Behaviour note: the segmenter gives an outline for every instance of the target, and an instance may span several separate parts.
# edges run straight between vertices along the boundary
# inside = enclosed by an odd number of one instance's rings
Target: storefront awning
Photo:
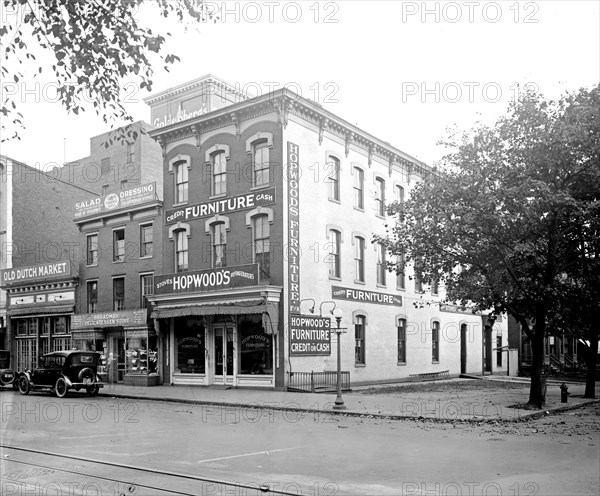
[[[74,309],[74,305],[53,305],[49,306],[28,307],[20,308],[10,308],[7,312],[8,316],[12,317],[19,316],[29,315],[50,314],[64,314],[73,313]]]
[[[263,324],[267,333],[277,333],[278,319],[277,304],[271,302],[267,302],[264,298],[256,298],[256,299],[212,301],[199,304],[177,305],[162,305],[154,309],[151,315],[152,318],[156,319],[176,317],[218,315],[232,315],[261,314],[269,316],[266,320],[263,317]]]

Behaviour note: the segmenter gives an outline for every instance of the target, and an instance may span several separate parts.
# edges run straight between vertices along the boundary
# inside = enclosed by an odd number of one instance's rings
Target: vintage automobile
[[[96,352],[84,351],[57,351],[46,354],[40,359],[40,366],[32,370],[27,370],[19,374],[17,381],[19,392],[24,395],[32,390],[43,389],[49,389],[61,398],[66,396],[70,388],[78,391],[83,388],[91,396],[95,396],[104,385],[100,382],[97,372],[100,354]]]
[[[16,389],[17,383],[16,379],[17,375],[13,370],[9,368],[10,360],[10,351],[6,350],[0,350],[0,386],[11,386]]]

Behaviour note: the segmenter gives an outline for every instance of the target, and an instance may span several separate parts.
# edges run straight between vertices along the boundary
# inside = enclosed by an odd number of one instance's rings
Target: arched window
[[[175,258],[176,272],[188,271],[188,236],[186,230],[180,230],[175,232]]]
[[[365,239],[359,236],[355,236],[354,240],[355,250],[355,280],[359,282],[365,282],[364,265]]]
[[[226,155],[225,151],[219,151],[211,154],[212,181],[211,192],[213,196],[226,194],[226,181],[227,177],[226,168]]]
[[[377,284],[384,285],[386,284],[386,251],[385,246],[381,243],[375,243],[375,247],[377,252],[377,256],[376,277]]]
[[[212,247],[212,267],[226,267],[226,226],[224,222],[213,223],[211,227]]]
[[[364,207],[364,174],[363,170],[355,166],[353,170],[354,180],[354,207],[363,211]]]
[[[340,201],[340,161],[337,157],[330,155],[328,158],[328,162],[327,166],[330,171],[327,180],[329,184],[329,198],[336,201]]]
[[[329,276],[339,278],[341,277],[340,250],[341,237],[341,233],[335,229],[330,229],[329,234],[330,240],[328,244],[329,248],[328,258],[329,268]]]
[[[355,364],[362,365],[366,363],[365,359],[366,359],[365,347],[366,343],[366,317],[360,314],[356,314],[354,318],[355,336]]]
[[[381,178],[376,178],[376,194],[375,198],[376,206],[376,214],[381,216],[385,216],[385,181]]]
[[[270,227],[268,215],[255,215],[252,219],[253,263],[258,263],[260,272],[263,276],[270,277]]]
[[[270,181],[269,173],[270,157],[269,159],[270,151],[270,147],[267,139],[262,139],[254,142],[252,146],[253,169],[252,178],[252,186],[261,186],[268,185]]]

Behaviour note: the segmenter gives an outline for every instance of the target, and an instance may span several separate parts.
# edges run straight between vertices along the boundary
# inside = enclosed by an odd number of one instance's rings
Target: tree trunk
[[[527,409],[539,409],[543,408],[545,404],[546,386],[546,378],[543,373],[544,369],[544,330],[536,327],[534,335],[531,341],[532,347],[532,358],[531,379],[529,400],[527,404]]]
[[[586,355],[586,363],[587,367],[586,384],[584,396],[586,398],[595,398],[596,367],[598,348],[598,337],[591,328],[587,334],[587,338],[590,343]]]

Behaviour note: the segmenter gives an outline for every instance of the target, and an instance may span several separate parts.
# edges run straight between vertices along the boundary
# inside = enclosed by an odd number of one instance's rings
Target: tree
[[[530,92],[510,105],[506,116],[501,117],[493,127],[479,125],[468,133],[453,133],[444,143],[450,150],[441,161],[440,170],[415,186],[408,202],[390,205],[389,214],[399,214],[397,224],[389,227],[387,235],[379,238],[394,256],[402,252],[424,279],[440,278],[444,283],[450,300],[473,304],[477,310],[512,314],[531,341],[533,351],[529,408],[541,408],[544,403],[544,338],[547,333],[561,331],[568,325],[560,315],[567,308],[581,317],[574,325],[592,316],[585,307],[578,314],[571,301],[577,296],[581,302],[591,293],[598,294],[598,280],[586,276],[586,268],[598,263],[598,215],[600,160],[600,85],[590,90],[583,89],[554,101],[545,101],[541,95]],[[596,344],[598,337],[598,319],[593,324]],[[390,263],[390,268],[401,269]]]
[[[0,106],[2,121],[0,129],[1,140],[19,139],[19,130],[24,128],[23,116],[18,110],[17,91],[9,91],[9,86],[24,84],[24,74],[34,64],[36,75],[50,72],[55,83],[58,99],[68,111],[77,114],[88,106],[91,102],[98,115],[102,115],[105,122],[119,120],[132,121],[123,104],[121,93],[124,79],[129,76],[142,88],[152,89],[154,71],[150,57],[156,53],[167,71],[168,66],[180,59],[175,55],[162,53],[166,38],[139,24],[137,16],[142,6],[154,5],[163,17],[175,16],[180,22],[187,20],[198,22],[214,18],[202,0],[155,0],[151,2],[140,0],[102,0],[90,1],[56,0],[2,0],[2,24],[0,28],[0,47],[3,59],[1,64],[0,81],[4,89]]]

